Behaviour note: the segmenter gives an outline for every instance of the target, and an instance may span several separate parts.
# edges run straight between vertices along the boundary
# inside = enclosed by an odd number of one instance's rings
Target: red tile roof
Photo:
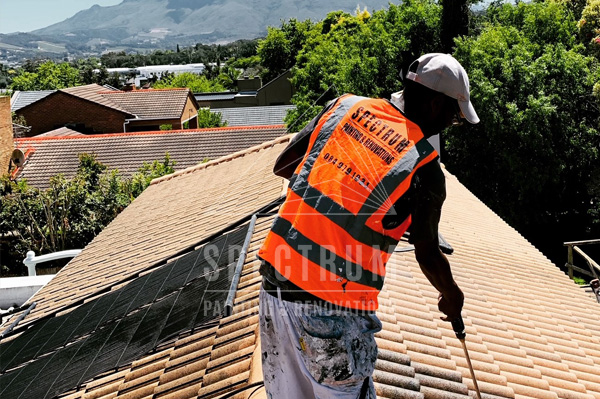
[[[50,177],[60,174],[70,177],[75,174],[78,164],[78,155],[82,153],[93,153],[97,155],[97,159],[112,169],[118,169],[124,177],[131,176],[145,163],[163,159],[168,151],[172,160],[176,162],[175,169],[180,170],[197,164],[205,160],[215,159],[276,138],[285,134],[287,129],[282,125],[276,126],[244,127],[235,127],[173,131],[161,131],[80,136],[50,137],[39,136],[15,140],[15,145],[25,151],[29,149],[35,150],[27,159],[16,178],[25,179],[32,185],[39,188],[48,187]]]
[[[59,91],[61,92],[117,110],[127,114],[132,118],[143,119],[178,119],[182,117],[188,98],[197,105],[195,98],[187,88],[159,89],[126,91],[114,90],[108,90],[104,87],[96,84],[85,85],[62,89]]]
[[[103,98],[115,104],[120,108],[126,110],[140,119],[174,119],[181,118],[188,98],[195,102],[196,101],[190,93],[190,89],[167,89],[161,90],[151,89],[153,90],[117,91],[106,91],[99,93]]]
[[[115,102],[111,101],[110,97],[105,96],[103,93],[107,93],[106,88],[102,86],[95,84],[91,84],[87,85],[79,86],[69,88],[61,89],[60,91],[91,102],[97,103],[102,105],[125,113],[133,116],[133,114],[128,110],[121,107]]]
[[[439,229],[454,248],[454,253],[449,256],[455,277],[466,296],[464,315],[467,333],[467,346],[484,399],[515,398],[553,398],[600,399],[600,306],[537,250],[475,197],[451,175],[447,174],[448,197]],[[88,247],[32,298],[38,305],[21,323],[29,326],[57,312],[68,312],[79,303],[113,287],[128,276],[133,278],[148,267],[197,242],[281,195],[285,183],[271,174],[271,165],[287,141],[287,137],[157,180],[101,233]],[[101,374],[65,392],[63,396],[72,398],[214,398],[261,380],[257,310],[260,279],[255,255],[270,225],[270,218],[261,218],[254,231],[236,296],[234,313],[212,326],[184,333],[116,370]],[[437,293],[424,277],[411,252],[396,252],[388,264],[386,282],[380,297],[379,316],[385,328],[376,337],[380,350],[374,376],[379,398],[450,399],[474,398],[473,385],[461,346],[448,323],[441,320],[437,307]],[[234,396],[248,398],[254,388]],[[262,389],[251,398],[265,397]],[[47,367],[61,367],[50,360]],[[41,369],[37,378],[44,378]]]
[[[77,136],[81,137],[86,135],[69,128],[65,127],[62,127],[57,129],[44,133],[34,136],[37,138],[60,137],[70,137]]]

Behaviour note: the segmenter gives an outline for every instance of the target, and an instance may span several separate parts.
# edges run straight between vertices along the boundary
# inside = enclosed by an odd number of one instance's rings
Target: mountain
[[[0,35],[0,49],[12,46],[30,47],[35,46],[42,50],[59,53],[88,50],[94,52],[118,49],[143,49],[162,48],[176,44],[191,45],[199,42],[206,44],[231,42],[240,39],[252,39],[266,35],[266,26],[280,26],[282,20],[293,18],[300,20],[310,19],[316,21],[324,18],[328,12],[338,10],[354,12],[358,5],[362,10],[366,5],[370,12],[387,7],[389,0],[331,0],[325,1],[299,0],[125,0],[118,5],[105,7],[96,5],[56,24],[24,34]]]

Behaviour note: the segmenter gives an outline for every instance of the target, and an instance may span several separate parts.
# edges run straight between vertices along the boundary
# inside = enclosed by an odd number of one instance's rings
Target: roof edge
[[[164,135],[180,133],[193,133],[216,132],[226,130],[237,130],[241,131],[274,129],[285,128],[284,124],[279,125],[270,125],[248,126],[230,126],[211,128],[188,129],[172,130],[165,131],[159,130],[152,131],[132,132],[105,133],[101,134],[92,134],[81,136],[48,136],[40,137],[36,136],[19,138],[15,139],[15,143],[20,144],[28,142],[60,140],[84,140],[96,138],[103,138],[126,137],[135,136],[158,135]]]
[[[137,92],[148,92],[181,91],[186,91],[186,90],[191,92],[189,88],[158,88],[156,89],[138,89],[130,91],[116,90],[107,90],[99,91],[98,94],[119,94]]]
[[[234,159],[242,157],[251,153],[259,151],[283,143],[290,141],[295,134],[295,133],[282,136],[274,140],[262,143],[262,144],[245,149],[211,161],[193,166],[152,180],[150,185],[156,185],[162,182],[167,181],[180,176],[183,175],[206,169],[206,168],[230,161]]]

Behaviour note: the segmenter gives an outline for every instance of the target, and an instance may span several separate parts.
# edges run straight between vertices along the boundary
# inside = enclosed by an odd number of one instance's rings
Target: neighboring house
[[[204,93],[195,93],[194,95],[200,107],[208,107],[212,109],[225,108],[263,106],[284,105],[290,105],[294,90],[290,81],[291,73],[289,70],[262,86],[262,81],[259,77],[249,78],[243,78],[236,81],[238,88],[238,92]]]
[[[62,127],[67,127],[86,134],[158,130],[161,125],[170,125],[173,129],[196,128],[198,105],[194,97],[188,89],[139,90],[127,91],[110,90],[96,84],[89,84],[55,91],[13,110],[17,116],[23,116],[31,129],[26,135],[33,136]]]
[[[176,161],[175,170],[185,169],[206,160],[218,158],[284,135],[287,129],[282,125],[255,127],[232,127],[175,131],[163,131],[90,135],[75,135],[69,132],[67,136],[60,137],[43,135],[30,138],[15,139],[15,146],[23,151],[26,156],[25,164],[12,175],[17,179],[26,179],[30,185],[43,189],[47,188],[51,177],[60,174],[70,177],[76,173],[79,162],[79,153],[94,153],[99,161],[105,164],[111,169],[117,169],[127,178],[137,171],[145,162],[162,161],[168,152],[172,161]]]
[[[276,106],[246,107],[222,108],[211,109],[211,113],[220,114],[222,121],[227,122],[227,126],[250,126],[273,125],[284,124],[284,119],[288,111],[295,109],[295,105],[280,105]]]
[[[255,256],[272,222],[276,201],[285,191],[286,181],[272,174],[273,162],[290,140],[288,136],[156,180],[48,284],[28,301],[29,314],[16,313],[0,329],[25,316],[0,344],[0,396],[10,398],[155,398],[263,398],[260,341],[258,326],[259,262]],[[600,305],[515,231],[475,197],[456,178],[446,172],[448,197],[439,229],[455,250],[449,257],[456,280],[466,294],[464,314],[469,352],[483,398],[600,399]],[[467,399],[476,397],[463,350],[449,323],[441,320],[437,305],[438,294],[423,275],[408,244],[402,241],[389,262],[378,313],[384,329],[376,335],[379,349],[374,378],[379,398],[435,399]],[[224,315],[229,294],[234,298],[231,316]],[[247,251],[240,251],[247,241]]]

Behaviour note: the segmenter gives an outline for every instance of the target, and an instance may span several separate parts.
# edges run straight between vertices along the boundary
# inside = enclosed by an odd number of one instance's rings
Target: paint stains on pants
[[[318,305],[288,302],[279,299],[260,289],[260,325],[263,371],[266,390],[269,398],[304,399],[312,398],[319,399],[339,398],[348,399],[376,399],[372,377],[378,349],[373,334],[381,330],[381,322],[374,314],[359,315],[343,310],[325,308]]]

